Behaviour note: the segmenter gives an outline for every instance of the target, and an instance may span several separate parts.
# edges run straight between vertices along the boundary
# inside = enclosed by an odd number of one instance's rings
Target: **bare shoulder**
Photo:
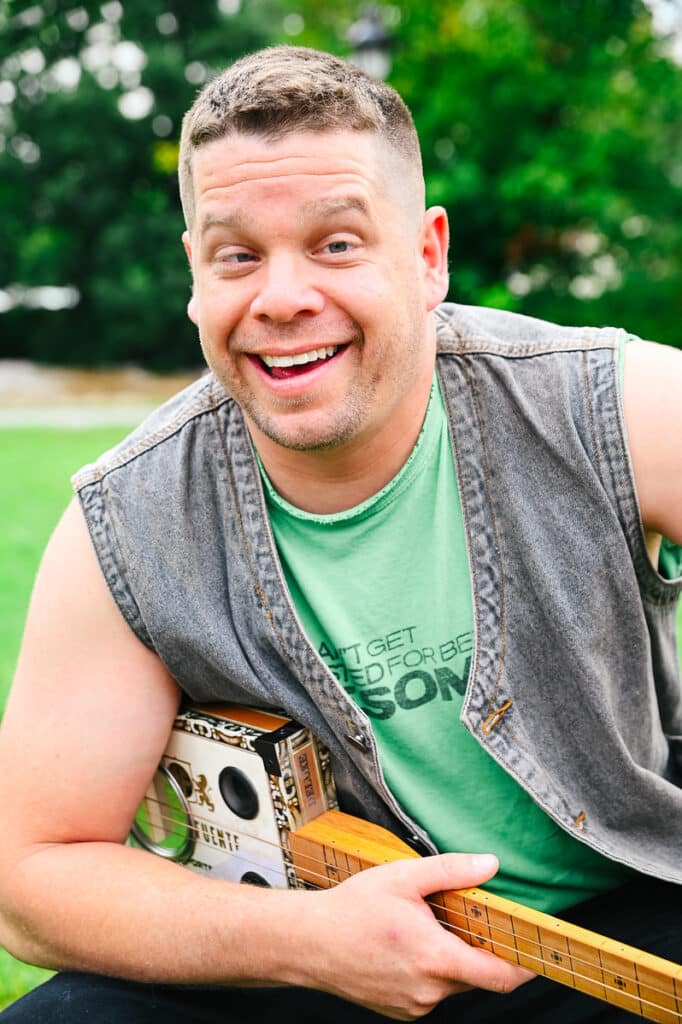
[[[651,342],[637,341],[626,345],[624,373],[624,407],[626,426],[643,522],[646,529],[661,534],[682,545],[682,351],[672,347]]]
[[[178,687],[158,657],[140,642],[123,619],[105,584],[79,505],[74,501],[67,509],[48,544],[34,586],[16,674],[0,732],[0,815],[12,815],[13,834],[26,843],[98,840],[120,841],[125,838],[130,818],[161,753],[177,707]]]

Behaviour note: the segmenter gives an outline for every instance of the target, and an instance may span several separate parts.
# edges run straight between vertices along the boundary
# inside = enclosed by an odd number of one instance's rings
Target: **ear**
[[[199,306],[197,296],[193,291],[187,306],[187,314],[189,319],[197,326],[199,325]]]
[[[432,310],[446,297],[449,285],[448,263],[449,229],[446,210],[441,207],[431,207],[425,212],[420,235],[420,254],[423,267],[425,298],[428,311]]]
[[[196,325],[198,325],[199,317],[199,311],[198,298],[193,286],[192,294],[187,307],[187,314],[190,320]],[[191,270],[192,268],[192,247],[189,234],[186,230],[182,236],[182,241],[188,260]]]

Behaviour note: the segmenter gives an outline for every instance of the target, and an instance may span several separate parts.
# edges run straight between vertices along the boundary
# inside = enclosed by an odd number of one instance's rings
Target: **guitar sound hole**
[[[222,770],[219,777],[219,788],[223,799],[230,810],[239,817],[245,819],[252,819],[257,816],[259,809],[259,801],[255,788],[244,772],[235,767],[229,766]]]
[[[183,793],[187,799],[191,798],[194,787],[190,776],[186,769],[181,765],[175,762],[170,762],[167,767],[170,774],[174,777]]]
[[[242,884],[249,884],[264,887],[271,887],[264,877],[256,872],[252,871],[248,871],[241,877],[240,882]]]

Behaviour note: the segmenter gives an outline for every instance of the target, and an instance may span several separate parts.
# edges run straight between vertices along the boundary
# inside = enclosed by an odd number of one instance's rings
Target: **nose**
[[[269,259],[260,278],[258,291],[251,304],[250,311],[253,318],[281,322],[290,322],[300,315],[320,314],[324,307],[324,296],[314,285],[311,279],[311,268],[307,266],[304,260],[288,255]]]

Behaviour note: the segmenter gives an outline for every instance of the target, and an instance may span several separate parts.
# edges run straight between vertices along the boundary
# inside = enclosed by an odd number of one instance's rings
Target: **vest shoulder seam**
[[[213,413],[224,404],[235,401],[212,376],[200,382],[200,388],[178,411],[171,419],[127,444],[123,442],[98,460],[81,468],[72,478],[73,489],[77,492],[94,483],[99,483],[107,476],[164,442],[184,428],[191,421],[209,413]]]
[[[470,306],[453,303],[444,303],[433,310],[439,353],[464,355],[475,354],[501,355],[510,358],[523,358],[557,352],[582,351],[600,348],[611,349],[618,347],[628,333],[621,328],[610,326],[599,327],[587,325],[561,325],[535,317],[490,307]]]
[[[512,359],[516,359],[570,352],[586,352],[601,349],[616,350],[626,333],[623,329],[590,329],[583,334],[574,338],[558,338],[540,341],[522,341],[510,343],[477,336],[461,337],[447,330],[439,331],[437,350],[438,356],[479,355],[494,355]]]

